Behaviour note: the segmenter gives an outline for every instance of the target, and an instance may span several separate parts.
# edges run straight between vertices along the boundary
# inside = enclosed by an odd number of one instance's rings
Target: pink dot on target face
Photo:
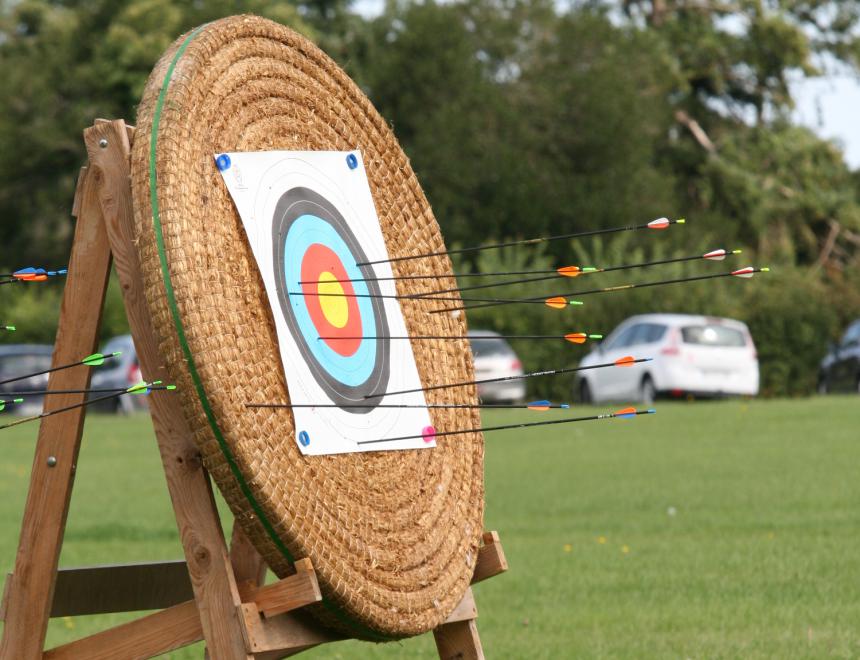
[[[426,426],[422,431],[422,436],[425,443],[430,443],[434,441],[436,432],[434,426]]]

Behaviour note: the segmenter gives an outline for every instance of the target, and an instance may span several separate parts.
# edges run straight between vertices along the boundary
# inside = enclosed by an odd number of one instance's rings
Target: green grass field
[[[485,528],[499,530],[512,570],[476,587],[481,637],[489,658],[789,658],[860,657],[860,402],[855,396],[805,400],[703,403],[661,403],[656,416],[488,434],[486,457],[487,507]],[[129,419],[92,416],[87,423],[61,566],[177,558],[182,554],[149,421],[144,415]],[[0,571],[7,572],[13,563],[36,429],[32,424],[3,432],[0,472]],[[322,647],[302,656],[310,658],[432,658],[434,647],[430,636],[383,646],[353,642]],[[48,644],[62,643],[135,615],[114,615],[51,621]],[[485,418],[486,425],[556,414],[494,411]],[[170,655],[175,658],[201,658],[200,646]]]

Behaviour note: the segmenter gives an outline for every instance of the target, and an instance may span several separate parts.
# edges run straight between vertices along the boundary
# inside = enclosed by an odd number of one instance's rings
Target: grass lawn
[[[860,401],[855,397],[827,397],[807,400],[703,403],[660,403],[656,416],[489,434],[486,455],[487,508],[485,528],[499,530],[512,570],[476,587],[481,637],[489,658],[789,658],[860,657]],[[144,415],[129,419],[92,416],[87,423],[61,566],[178,558],[181,552],[149,420]],[[0,465],[0,568],[5,574],[13,565],[36,428],[31,424],[3,432]],[[353,642],[321,647],[301,658],[431,658],[435,652],[431,636],[384,646]],[[135,615],[113,615],[51,621],[48,644],[62,643]],[[492,412],[485,417],[485,425],[551,418],[559,413]],[[201,658],[200,646],[170,655],[175,658]]]

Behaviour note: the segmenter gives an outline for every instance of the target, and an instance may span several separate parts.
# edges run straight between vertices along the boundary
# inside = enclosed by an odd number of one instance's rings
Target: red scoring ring
[[[333,250],[320,243],[314,243],[309,246],[302,259],[301,273],[303,297],[313,324],[321,337],[326,337],[325,342],[332,350],[345,357],[353,356],[361,345],[362,327],[361,318],[357,300],[352,284],[340,259]],[[323,297],[318,295],[318,282],[322,272],[330,272],[343,288],[348,308],[346,325],[340,329],[329,322],[322,309]]]

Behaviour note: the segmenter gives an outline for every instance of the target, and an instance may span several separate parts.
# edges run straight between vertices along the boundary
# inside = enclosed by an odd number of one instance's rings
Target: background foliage
[[[748,321],[757,342],[766,394],[801,394],[814,387],[816,363],[848,320],[860,314],[860,175],[847,167],[839,147],[790,122],[792,80],[834,69],[858,70],[860,3],[813,0],[637,0],[554,3],[544,0],[461,0],[449,3],[388,1],[378,17],[360,16],[346,0],[312,0],[290,3],[256,0],[173,3],[163,0],[0,0],[0,265],[5,269],[33,264],[64,265],[73,227],[69,212],[77,169],[85,160],[79,131],[97,116],[134,118],[136,101],[155,60],[178,34],[200,23],[233,13],[252,12],[286,23],[314,39],[355,77],[390,123],[413,162],[450,246],[646,221],[661,215],[688,217],[688,228],[656,237],[640,235],[549,246],[545,252],[511,249],[456,264],[463,270],[610,264],[702,252],[718,247],[745,249],[743,262],[771,265],[774,276],[749,283],[730,281],[594,297],[572,314],[503,306],[470,315],[470,325],[508,332],[544,333],[582,329],[607,332],[629,314],[650,311],[699,312],[732,316]],[[0,321],[16,323],[15,341],[52,341],[58,308],[58,284],[31,291],[2,291]],[[546,342],[516,346],[527,369],[570,360]],[[116,287],[112,287],[104,334],[123,332],[124,321]],[[694,274],[709,267],[663,268],[658,275]],[[628,273],[632,281],[658,274]],[[532,293],[514,288],[487,293]]]

